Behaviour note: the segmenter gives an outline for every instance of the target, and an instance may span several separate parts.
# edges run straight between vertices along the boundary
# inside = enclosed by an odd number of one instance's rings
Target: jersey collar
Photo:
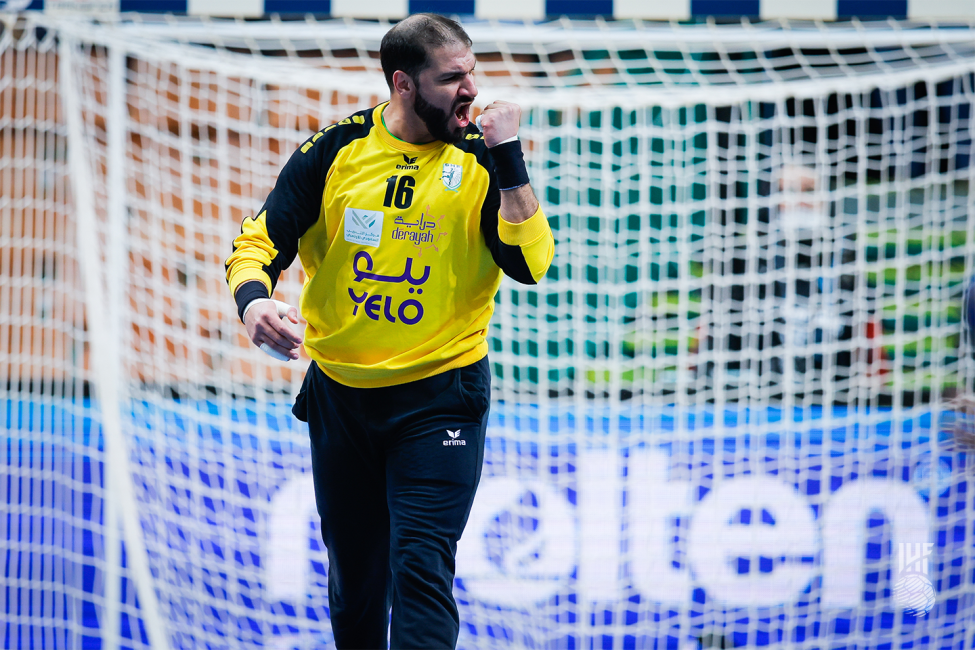
[[[385,102],[375,107],[373,118],[377,128],[377,132],[381,140],[386,144],[397,150],[408,152],[415,152],[430,151],[442,147],[446,143],[436,140],[432,142],[423,144],[414,144],[406,142],[394,136],[386,127],[382,117],[383,110],[387,106],[389,102]]]

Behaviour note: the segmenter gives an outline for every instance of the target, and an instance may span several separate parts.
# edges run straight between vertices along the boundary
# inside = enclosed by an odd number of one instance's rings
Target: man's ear
[[[398,70],[394,72],[392,79],[393,85],[393,92],[405,99],[411,98],[415,90],[415,85],[411,77],[401,70]]]

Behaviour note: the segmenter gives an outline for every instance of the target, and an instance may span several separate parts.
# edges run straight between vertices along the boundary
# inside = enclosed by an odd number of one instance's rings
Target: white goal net
[[[973,349],[964,329],[962,295],[975,261],[973,106],[975,99],[975,25],[758,23],[732,25],[562,21],[537,25],[469,22],[478,64],[479,106],[504,98],[524,107],[523,139],[532,182],[556,235],[556,260],[538,287],[503,283],[489,337],[494,393],[482,482],[458,555],[456,586],[463,648],[652,648],[744,647],[975,648],[975,488],[972,452],[952,444],[953,400],[973,392]],[[316,519],[306,430],[289,411],[308,360],[280,364],[250,346],[226,285],[223,265],[243,218],[258,209],[291,152],[313,132],[388,97],[377,55],[386,23],[341,21],[227,21],[134,16],[109,21],[0,14],[0,367],[0,415],[7,428],[0,539],[5,545],[1,633],[7,648],[329,648],[327,562]],[[275,296],[296,305],[302,280],[297,264],[283,275]]]

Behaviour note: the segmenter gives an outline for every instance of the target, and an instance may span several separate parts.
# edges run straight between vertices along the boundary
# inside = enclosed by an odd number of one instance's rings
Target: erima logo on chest
[[[397,164],[395,169],[401,170],[416,171],[420,169],[420,166],[417,164],[418,156],[411,157],[406,154],[402,154],[403,158],[405,164]]]
[[[445,430],[449,437],[449,439],[442,441],[444,446],[466,446],[466,441],[459,438],[461,430],[452,431],[450,430]]]

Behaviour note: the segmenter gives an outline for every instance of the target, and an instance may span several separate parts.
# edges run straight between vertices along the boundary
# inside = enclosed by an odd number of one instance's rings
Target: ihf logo
[[[907,612],[917,616],[926,615],[934,605],[936,598],[932,583],[928,577],[929,560],[933,547],[933,543],[898,543],[898,578],[893,586],[892,595],[895,603]]]

